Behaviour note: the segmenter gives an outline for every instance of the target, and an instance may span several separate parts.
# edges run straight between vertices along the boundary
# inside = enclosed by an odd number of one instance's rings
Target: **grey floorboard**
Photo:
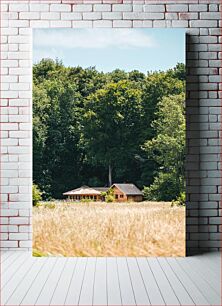
[[[50,258],[50,260],[48,260],[44,267],[38,274],[35,279],[32,283],[30,287],[20,304],[23,305],[35,305],[36,302],[44,286],[48,280],[49,277],[52,272],[53,267],[54,267],[57,260],[56,258]]]
[[[5,261],[4,265],[2,265],[1,273],[5,273],[9,267],[15,264],[17,260],[18,259],[23,255],[22,252],[16,252],[16,254],[7,258]]]
[[[72,276],[71,280],[67,293],[66,299],[64,304],[67,305],[78,305],[80,294],[84,277],[87,262],[87,258],[77,258],[77,260],[74,272]]]
[[[218,274],[218,267],[220,270],[221,262],[221,255],[219,256],[213,252],[211,253],[207,253],[207,255],[203,255],[197,256],[194,257],[202,263],[202,264],[205,263],[205,265],[209,267],[215,274]]]
[[[6,305],[20,305],[23,299],[30,287],[30,286],[35,279],[38,274],[41,270],[48,260],[48,258],[41,258],[40,260],[31,262],[33,263],[31,269],[29,269],[28,273],[24,275],[18,285],[12,293],[8,295],[10,296],[6,303]],[[11,284],[10,284],[6,287],[9,288],[11,287]]]
[[[122,305],[121,299],[120,288],[119,280],[118,275],[117,265],[117,261],[116,257],[111,257],[107,258],[107,293],[108,305]]]
[[[186,260],[182,259],[177,259],[177,261],[180,265],[181,267],[184,271],[186,273],[190,276],[195,283],[198,288],[202,293],[209,303],[213,305],[219,305],[221,301],[220,298],[219,294],[202,278],[200,273],[196,273],[196,271],[191,267],[187,264]]]
[[[221,272],[219,268],[217,274],[207,265],[200,261],[195,259],[194,257],[189,257],[191,258],[186,258],[186,262],[190,267],[190,268],[195,270],[211,287],[215,289],[215,290],[219,295],[221,292]],[[183,263],[183,258],[182,261]]]
[[[174,291],[181,305],[195,305],[194,300],[193,302],[192,298],[186,290],[185,288],[166,260],[166,259],[162,257],[163,258],[158,258],[158,261],[169,282],[170,283],[172,288],[174,288]]]
[[[120,288],[122,303],[124,305],[136,305],[135,297],[132,285],[128,268],[126,260],[126,258],[122,257],[123,258],[119,257],[118,259],[117,257],[118,277],[119,275]]]
[[[175,293],[174,289],[169,282],[161,268],[157,260],[157,258],[147,258],[147,261],[150,266],[151,269],[160,289],[162,295],[166,303],[166,304],[173,305],[179,305],[179,301]]]
[[[30,256],[31,255],[27,253],[23,253],[22,256],[20,256],[16,262],[7,269],[6,273],[4,273],[3,270],[1,274],[2,276],[1,289],[2,290],[5,285],[13,278],[13,276],[17,274],[22,267],[23,265],[27,265],[27,259],[32,260]]]
[[[50,305],[51,300],[58,282],[61,276],[62,272],[67,260],[67,258],[59,258],[55,259],[57,260],[55,265],[48,277],[47,281],[41,291],[39,295],[35,304],[36,305]],[[51,258],[51,260],[54,260],[54,258]]]
[[[81,290],[79,302],[79,305],[93,305],[93,300],[94,282],[95,274],[96,262],[96,258],[89,257],[87,263],[85,273]]]
[[[58,283],[55,289],[50,305],[64,305],[68,291],[71,281],[76,266],[77,258],[68,258],[65,266]]]
[[[150,301],[148,295],[147,290],[144,283],[143,279],[138,266],[137,263],[136,258],[130,257],[131,258],[127,258],[127,263],[131,281],[134,292],[136,303],[138,305],[150,305]]]
[[[170,265],[172,269],[175,273],[180,279],[187,291],[196,305],[209,305],[209,303],[205,297],[203,295],[196,285],[193,281],[191,277],[187,275],[184,271],[180,266],[175,258],[167,258],[167,260]]]
[[[8,259],[6,258],[9,258],[11,256],[15,256],[14,252],[10,252],[4,251],[5,252],[0,252],[0,262],[2,263]]]
[[[137,258],[137,263],[141,273],[144,283],[145,284],[151,305],[165,305],[165,303],[157,283],[151,270],[146,259],[147,258],[140,257],[142,258]]]
[[[93,305],[107,305],[107,269],[106,258],[104,257],[100,257],[96,259],[95,277],[94,284],[93,303]]]

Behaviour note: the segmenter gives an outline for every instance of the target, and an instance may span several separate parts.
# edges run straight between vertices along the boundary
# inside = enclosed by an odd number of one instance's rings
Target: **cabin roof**
[[[121,184],[113,184],[112,187],[116,187],[125,194],[128,195],[143,195],[143,193],[133,184],[125,184],[119,183]]]
[[[83,195],[87,194],[88,195],[100,195],[101,191],[97,190],[96,188],[92,188],[88,186],[82,186],[78,188],[67,192],[63,193],[63,195]]]

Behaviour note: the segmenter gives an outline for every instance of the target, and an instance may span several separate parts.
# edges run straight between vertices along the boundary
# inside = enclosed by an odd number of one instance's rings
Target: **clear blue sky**
[[[174,67],[179,62],[185,63],[185,29],[35,29],[33,37],[33,62],[35,63],[44,58],[57,58],[62,60],[65,66],[81,66],[85,68],[91,66],[95,66],[100,71],[108,72],[117,68],[129,71],[136,69],[143,72],[158,70],[165,70]]]

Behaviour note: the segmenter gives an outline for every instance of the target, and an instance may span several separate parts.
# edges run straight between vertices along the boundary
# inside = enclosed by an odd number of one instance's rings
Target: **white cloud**
[[[138,29],[64,29],[48,30],[40,29],[34,31],[34,46],[38,48],[56,48],[60,45],[63,49],[86,48],[105,48],[109,47],[122,48],[141,48],[154,47],[156,43],[153,37]]]

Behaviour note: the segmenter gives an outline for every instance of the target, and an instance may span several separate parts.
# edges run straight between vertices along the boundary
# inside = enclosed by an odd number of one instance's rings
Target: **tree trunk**
[[[109,187],[113,186],[112,185],[112,168],[110,164],[109,166]]]

